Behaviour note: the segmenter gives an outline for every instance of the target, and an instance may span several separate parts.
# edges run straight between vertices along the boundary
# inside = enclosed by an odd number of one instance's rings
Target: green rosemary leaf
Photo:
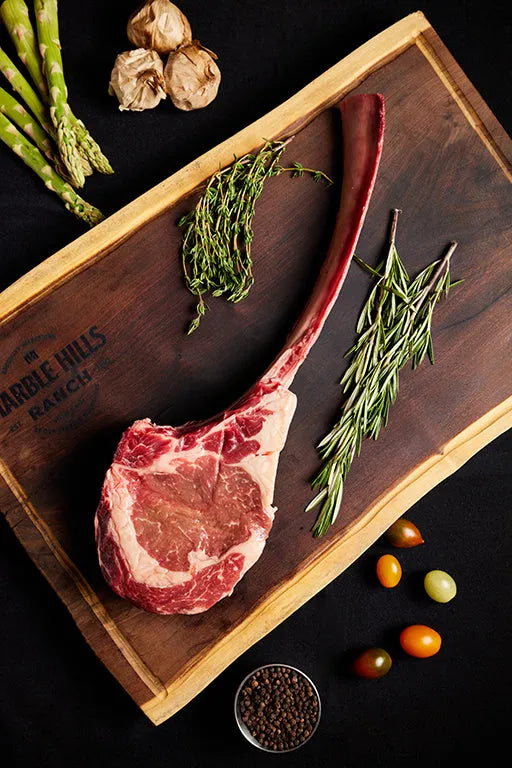
[[[354,253],[353,261],[359,265],[362,269],[368,272],[375,277],[379,279],[382,277],[382,274],[377,270],[373,268],[356,255]]]
[[[328,493],[327,489],[325,489],[317,494],[307,506],[306,508],[306,512],[310,511],[311,510],[317,506],[327,494]]]

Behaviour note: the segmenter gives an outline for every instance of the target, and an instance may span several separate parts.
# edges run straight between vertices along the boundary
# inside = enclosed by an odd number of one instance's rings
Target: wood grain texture
[[[412,16],[378,36],[276,110],[127,207],[17,283],[0,297],[0,393],[26,376],[35,395],[1,419],[0,505],[18,538],[69,609],[90,645],[152,721],[159,724],[183,706],[244,650],[289,615],[358,557],[398,515],[512,423],[510,335],[511,296],[510,221],[510,140],[421,15]],[[466,280],[436,312],[434,334],[436,365],[403,372],[400,397],[387,428],[376,443],[367,442],[351,471],[338,524],[321,540],[311,538],[312,515],[303,511],[311,496],[309,481],[319,466],[314,446],[331,422],[341,399],[337,382],[346,366],[342,356],[353,340],[355,322],[369,285],[366,275],[352,267],[342,293],[321,336],[293,384],[299,404],[279,466],[275,500],[279,511],[264,554],[230,596],[204,615],[163,617],[143,613],[115,596],[103,583],[95,555],[92,522],[102,479],[122,430],[137,417],[150,416],[155,422],[176,424],[209,416],[228,405],[249,386],[275,356],[310,290],[329,241],[341,178],[339,117],[328,107],[353,88],[384,93],[387,105],[387,129],[382,163],[358,253],[373,264],[383,251],[391,207],[403,208],[397,245],[412,273],[439,255],[449,239],[459,240],[453,274]],[[215,300],[199,332],[188,338],[183,333],[193,305],[180,273],[178,216],[195,201],[190,194],[220,161],[260,144],[262,138],[297,133],[284,157],[323,169],[336,180],[333,188],[283,177],[270,180],[256,211],[254,253],[256,283],[248,300],[237,306]]]

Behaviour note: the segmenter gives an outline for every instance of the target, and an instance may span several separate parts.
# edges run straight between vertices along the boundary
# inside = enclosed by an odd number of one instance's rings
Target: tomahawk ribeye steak
[[[296,405],[296,396],[288,389],[294,376],[315,341],[344,281],[368,206],[380,158],[384,131],[384,99],[379,95],[355,95],[341,102],[343,141],[343,179],[340,206],[330,247],[311,297],[278,358],[251,390],[228,410],[204,423],[190,423],[178,428],[154,425],[149,419],[136,421],[123,435],[105,479],[95,519],[95,530],[100,566],[105,579],[116,592],[142,609],[161,614],[203,612],[231,593],[236,584],[261,555],[274,519],[273,494],[278,461]]]

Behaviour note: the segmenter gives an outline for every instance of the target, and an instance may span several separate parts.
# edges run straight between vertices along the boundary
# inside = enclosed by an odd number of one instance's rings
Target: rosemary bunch
[[[206,311],[205,295],[210,294],[216,297],[224,295],[228,301],[237,302],[245,298],[254,282],[252,267],[251,246],[254,234],[252,225],[256,202],[262,193],[265,180],[287,171],[295,178],[311,173],[316,182],[323,178],[332,181],[322,172],[306,168],[298,162],[288,169],[278,164],[290,139],[282,141],[267,141],[259,151],[236,158],[232,164],[218,171],[210,177],[195,208],[180,218],[178,225],[183,228],[182,261],[186,285],[191,292],[198,297],[195,317],[190,324],[188,333],[195,331]]]
[[[382,427],[386,427],[390,408],[397,398],[399,386],[399,372],[410,360],[414,370],[426,356],[434,363],[431,328],[433,312],[436,305],[455,283],[451,283],[449,267],[450,258],[457,244],[452,242],[443,258],[431,264],[411,280],[398,254],[395,243],[398,211],[394,210],[387,258],[374,270],[356,257],[357,262],[377,279],[357,323],[358,340],[347,353],[352,359],[341,381],[343,392],[347,397],[342,408],[340,418],[318,446],[324,464],[312,484],[317,493],[306,509],[310,510],[322,504],[313,531],[314,536],[322,536],[336,519],[341,505],[345,480],[354,458],[360,451],[364,437],[377,438]]]

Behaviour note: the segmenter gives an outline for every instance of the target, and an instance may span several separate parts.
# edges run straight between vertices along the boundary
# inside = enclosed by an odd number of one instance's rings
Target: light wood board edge
[[[154,698],[142,705],[142,710],[155,725],[161,724],[184,706],[246,650],[266,635],[338,576],[382,535],[392,523],[439,483],[456,471],[475,454],[512,426],[512,396],[448,441],[438,452],[419,465],[393,488],[364,511],[360,519],[341,538],[319,553],[292,578],[277,587],[255,608],[245,620],[223,636],[221,640],[195,661],[193,660],[179,676],[166,684],[167,696]]]
[[[502,148],[501,144],[488,128],[475,106],[461,89],[448,68],[436,51],[428,38],[433,38],[436,44],[440,42],[432,27],[427,33],[419,35],[415,41],[416,46],[427,60],[462,112],[465,118],[479,137],[508,180],[512,183],[512,164],[511,159],[506,152],[507,148],[510,154],[510,139],[505,134],[506,149]],[[445,59],[451,59],[452,66],[455,62],[442,45]],[[474,91],[473,96],[478,98],[479,94]],[[488,106],[480,104],[480,108]]]
[[[314,116],[321,107],[336,103],[352,88],[385,60],[392,58],[411,45],[430,25],[421,12],[416,12],[402,19],[362,45],[278,107],[183,168],[44,261],[3,291],[0,295],[0,324],[4,323],[70,278],[103,257],[114,247],[135,232],[144,224],[162,213],[180,199],[188,194],[219,168],[230,163],[234,154],[241,155],[259,146],[264,138],[274,138],[303,118],[305,113]]]

